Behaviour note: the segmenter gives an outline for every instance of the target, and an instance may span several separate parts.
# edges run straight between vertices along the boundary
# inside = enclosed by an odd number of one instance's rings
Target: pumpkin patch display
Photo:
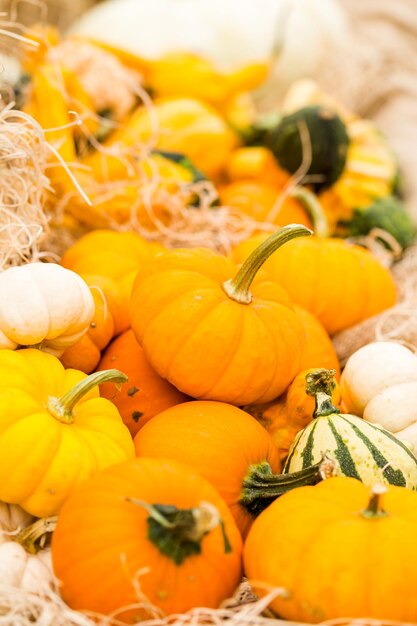
[[[16,351],[0,350],[0,450],[0,500],[13,504],[18,504],[28,512],[39,517],[55,514],[72,491],[98,470],[133,457],[134,451],[129,432],[123,424],[117,409],[108,400],[99,397],[97,385],[105,381],[124,382],[127,377],[115,369],[88,376],[77,370],[65,369],[56,357],[34,349]]]
[[[254,251],[238,271],[230,260],[205,249],[177,250],[158,255],[149,267],[138,273],[132,292],[131,307],[131,319],[132,329],[153,368],[182,392],[199,399],[217,400],[238,405],[272,400],[282,393],[299,370],[301,356],[305,341],[304,333],[286,292],[279,285],[255,276],[263,263],[278,248],[294,238],[308,235],[312,232],[302,225],[289,225],[279,230]]]
[[[417,625],[415,530],[417,523],[417,365],[411,329],[416,257],[411,248],[416,236],[395,155],[373,122],[359,118],[309,80],[294,84],[288,94],[269,92],[276,48],[268,62],[226,63],[224,57],[203,58],[195,51],[222,38],[234,55],[248,34],[231,28],[213,37],[214,22],[207,25],[206,42],[194,33],[194,49],[162,50],[148,27],[146,59],[114,45],[72,34],[62,37],[46,24],[23,29],[14,6],[0,31],[7,45],[4,64],[16,60],[16,70],[1,72],[0,145],[0,623],[47,626],[145,623],[149,626],[225,626],[321,623],[379,620],[380,624]],[[308,2],[290,2],[278,21],[296,23]],[[342,368],[355,346],[383,336],[405,343],[375,342],[356,351]],[[195,0],[168,1],[187,12]],[[155,1],[143,3],[156,16]],[[275,19],[267,26],[277,40]]]
[[[244,563],[246,574],[254,583],[256,593],[264,597],[269,589],[282,588],[282,592],[271,603],[271,609],[284,619],[300,622],[315,623],[338,618],[360,618],[403,621],[413,624],[417,619],[417,598],[413,591],[417,583],[416,552],[414,539],[417,522],[417,494],[409,490],[391,486],[383,488],[378,484],[371,490],[358,481],[348,477],[336,477],[312,487],[303,487],[285,495],[265,510],[254,523],[245,544]]]
[[[100,386],[100,392],[103,397],[111,400],[118,410],[125,424],[133,436],[155,415],[174,405],[185,402],[188,398],[155,372],[149,364],[140,345],[136,340],[132,331],[128,330],[123,333],[112,342],[105,351],[97,369],[102,370],[116,368],[124,372],[128,377],[128,381],[120,384],[118,389],[111,383],[105,383]]]
[[[298,434],[289,451],[283,471],[285,473],[306,469],[326,456],[338,463],[339,472],[343,475],[355,478],[370,486],[378,482],[386,483],[417,490],[417,459],[406,445],[387,430],[378,425],[370,423],[354,415],[342,414],[332,403],[331,398],[321,386],[321,375],[311,371],[306,377],[306,393],[316,398],[316,404],[312,422]]]
[[[231,595],[240,581],[242,545],[241,537],[228,508],[213,486],[191,468],[175,461],[158,458],[142,458],[120,464],[97,474],[71,497],[61,511],[52,542],[52,555],[55,574],[61,582],[63,599],[73,608],[107,614],[129,623],[136,623],[139,616],[146,616],[146,603],[140,607],[141,595],[166,615],[185,611],[196,606],[217,607],[223,600]]]

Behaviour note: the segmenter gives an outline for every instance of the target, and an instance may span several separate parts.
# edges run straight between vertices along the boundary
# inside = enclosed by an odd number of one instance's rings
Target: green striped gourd
[[[306,389],[308,394],[315,396],[316,404],[313,421],[298,434],[290,450],[283,472],[287,473],[303,470],[315,464],[324,457],[330,458],[337,463],[340,474],[358,479],[370,486],[379,482],[417,489],[417,460],[409,449],[391,433],[379,426],[365,421],[357,416],[342,413],[332,405],[330,396],[318,389],[316,382],[319,374],[315,372],[306,375]]]

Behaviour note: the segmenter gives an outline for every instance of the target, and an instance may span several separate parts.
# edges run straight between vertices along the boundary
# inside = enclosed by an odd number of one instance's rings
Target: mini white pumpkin
[[[94,314],[94,301],[88,286],[77,274],[54,263],[31,263],[25,265],[9,268],[0,274],[0,349],[14,349],[20,346],[36,346],[56,356],[60,356],[68,346],[74,345],[87,330]]]
[[[52,563],[49,568],[44,559],[48,558],[51,560],[49,548],[36,555],[30,554],[20,545],[16,542],[12,541],[0,544],[0,583],[12,587],[16,587],[23,591],[30,593],[42,594],[47,592],[53,585],[54,580],[52,570]]]
[[[396,437],[409,445],[415,454],[417,453],[417,356],[407,348],[395,342],[374,342],[363,347],[357,351],[350,357],[342,374],[341,381],[341,393],[343,401],[348,411],[364,417],[367,421],[377,424],[394,433]]]
[[[19,542],[21,536],[20,533],[26,528],[30,538],[34,533],[34,538],[43,533],[44,529],[48,532],[50,527],[47,520],[39,520],[29,527],[34,518],[17,505],[12,505],[0,502],[0,585],[19,588],[23,592],[41,594],[46,593],[54,584],[54,580],[50,548],[43,549],[36,554],[29,553]]]

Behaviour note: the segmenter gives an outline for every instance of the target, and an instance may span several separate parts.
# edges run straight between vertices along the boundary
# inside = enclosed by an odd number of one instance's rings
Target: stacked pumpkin
[[[388,365],[379,378],[376,372],[385,359],[376,352],[363,371],[371,370],[369,387],[356,355],[342,373],[330,337],[396,304],[396,288],[391,274],[370,251],[334,235],[374,198],[385,198],[393,192],[393,163],[385,185],[354,177],[352,163],[357,157],[350,114],[309,98],[272,125],[251,118],[251,97],[243,92],[259,80],[253,70],[223,77],[203,61],[185,54],[149,63],[86,42],[54,41],[50,31],[38,38],[38,52],[24,59],[32,80],[21,105],[51,131],[51,151],[61,162],[82,165],[78,180],[52,167],[50,207],[70,194],[65,217],[69,225],[125,227],[133,221],[152,238],[152,243],[131,230],[92,229],[64,252],[60,264],[33,262],[0,273],[0,498],[6,511],[0,525],[8,540],[1,545],[49,587],[54,585],[44,549],[52,532],[52,561],[62,597],[73,609],[105,613],[130,624],[154,615],[155,606],[168,615],[203,606],[215,608],[232,594],[244,574],[255,581],[258,595],[275,586],[284,590],[270,606],[282,618],[312,622],[344,616],[417,620],[416,602],[404,606],[388,603],[400,587],[416,583],[417,571],[404,561],[417,516],[417,461],[410,447],[415,429],[410,420],[410,401],[417,381],[415,357],[397,346],[388,348]],[[252,235],[232,246],[229,255],[191,245],[166,250],[159,235],[170,228],[168,204],[173,197],[189,216],[203,205],[200,188],[209,189],[243,218],[249,215]],[[119,98],[104,90],[100,104],[75,62],[88,58],[93,63],[106,63],[119,82]],[[365,152],[389,160],[382,139],[373,138]],[[364,590],[360,582],[370,552],[378,565]],[[404,378],[392,380],[392,358],[402,350]],[[93,203],[88,207],[83,196],[72,195],[74,182],[85,188]],[[353,188],[365,202],[358,207],[346,198]],[[306,131],[310,141],[311,163],[304,163]],[[345,542],[348,548],[330,559],[324,556]],[[72,125],[68,105],[77,112],[82,125]],[[4,582],[16,585],[22,580],[22,569]],[[189,77],[172,85],[171,76],[181,71]],[[404,246],[413,231],[404,217]],[[368,214],[358,232],[368,232],[371,221]],[[30,577],[26,590],[42,593]],[[396,406],[401,394],[406,398],[403,409]],[[400,388],[385,389],[388,378]],[[153,104],[145,87],[157,94]],[[25,547],[42,555],[28,557]]]

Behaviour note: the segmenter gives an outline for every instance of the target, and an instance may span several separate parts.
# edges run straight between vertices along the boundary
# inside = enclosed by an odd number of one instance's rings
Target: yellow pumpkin
[[[147,144],[159,150],[177,152],[186,155],[206,176],[211,177],[219,173],[230,153],[237,144],[238,139],[219,114],[206,103],[191,98],[165,98],[154,102],[151,110],[146,107],[140,107],[131,115],[127,122],[114,132],[104,144],[104,148],[110,150],[116,146],[121,147],[122,151],[136,150],[138,157]],[[97,152],[90,157],[85,159],[84,163],[91,167],[97,178],[107,179],[105,174],[109,171],[111,180],[126,178],[126,165],[120,158]]]
[[[128,430],[124,425],[117,410],[111,402],[100,397],[96,386],[104,381],[124,382],[127,377],[114,369],[88,376],[77,370],[66,370],[57,358],[35,349],[24,349],[18,351],[0,350],[0,450],[0,500],[8,503],[17,504],[33,515],[40,517],[56,514],[68,496],[86,479],[101,469],[134,457],[133,444]]]
[[[245,544],[244,559],[246,575],[255,582],[255,591],[263,596],[271,588],[282,588],[283,592],[271,602],[271,608],[287,621],[316,623],[338,618],[337,623],[354,623],[352,618],[368,618],[355,623],[371,623],[370,618],[386,623],[390,620],[412,623],[417,622],[417,597],[415,590],[417,583],[417,551],[415,540],[417,528],[417,494],[411,490],[392,486],[385,488],[375,486],[372,492],[357,479],[335,476],[313,487],[302,487],[284,495],[273,503],[255,520]]]
[[[320,321],[330,335],[337,333],[381,312],[396,303],[396,288],[392,275],[369,251],[340,239],[316,236],[289,242],[265,262],[264,269],[270,278],[285,288],[294,302],[314,314]],[[256,235],[244,241],[235,248],[233,255],[236,262],[241,262],[266,239],[267,235]]]

